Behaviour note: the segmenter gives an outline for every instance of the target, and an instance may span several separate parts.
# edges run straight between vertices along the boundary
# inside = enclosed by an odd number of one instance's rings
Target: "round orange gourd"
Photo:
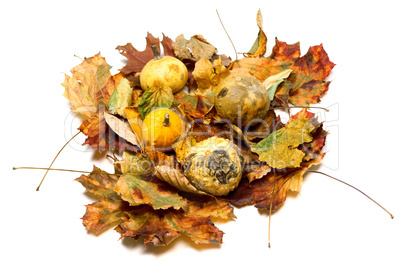
[[[184,132],[185,128],[184,122],[179,115],[175,112],[169,109],[165,108],[160,108],[152,111],[146,116],[143,122],[142,129],[142,134],[145,144],[161,149],[165,149],[171,146],[173,142],[180,134]]]

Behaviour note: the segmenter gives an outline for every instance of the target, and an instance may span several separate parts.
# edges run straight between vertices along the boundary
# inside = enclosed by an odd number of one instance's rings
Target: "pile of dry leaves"
[[[65,96],[70,102],[74,111],[85,118],[78,130],[87,136],[85,144],[100,151],[111,151],[115,157],[114,174],[107,173],[96,167],[89,175],[83,175],[77,179],[87,190],[99,199],[86,207],[86,212],[83,217],[84,227],[96,234],[112,227],[123,237],[144,238],[145,244],[166,245],[180,235],[186,235],[197,244],[221,243],[223,234],[212,222],[235,219],[233,206],[252,205],[261,209],[274,210],[285,201],[288,191],[299,191],[305,173],[313,165],[318,165],[326,154],[322,151],[327,134],[313,113],[304,108],[293,116],[284,125],[275,110],[288,108],[292,106],[305,107],[318,102],[328,89],[329,82],[325,80],[334,66],[321,45],[310,47],[307,53],[301,57],[299,43],[291,44],[277,40],[269,56],[265,58],[267,38],[262,29],[260,12],[257,16],[259,32],[256,40],[250,51],[242,58],[234,61],[222,54],[201,35],[196,35],[187,40],[182,34],[173,40],[164,35],[162,41],[150,34],[146,37],[147,45],[145,51],[138,51],[130,44],[116,47],[127,59],[127,64],[115,75],[111,75],[109,63],[99,54],[87,59],[71,70],[72,76],[66,75],[64,83]],[[213,137],[223,138],[233,147],[242,164],[239,180],[228,194],[217,195],[207,189],[201,189],[190,175],[189,155],[201,154],[197,144]],[[234,124],[220,114],[214,106],[219,88],[225,79],[238,74],[252,75],[261,82],[269,97],[266,114],[255,123],[248,125]],[[143,89],[141,76],[144,66],[163,50],[163,55],[180,60],[187,69],[187,80],[184,87],[177,91],[163,85]],[[160,108],[171,111],[167,131],[177,131],[179,136],[168,146],[155,146],[161,139],[165,139],[171,132],[164,132],[158,137],[162,127],[156,126],[152,131],[156,143],[150,142],[144,131],[148,115]],[[171,128],[176,114],[183,126],[179,130]],[[167,120],[154,112],[153,121]]]

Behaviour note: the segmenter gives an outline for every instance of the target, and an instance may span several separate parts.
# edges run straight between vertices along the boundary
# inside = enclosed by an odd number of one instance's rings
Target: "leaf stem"
[[[122,175],[119,173],[114,173],[100,172],[102,173],[97,172],[93,172],[77,170],[67,169],[50,168],[36,167],[13,167],[13,170],[27,169],[34,170],[46,170],[57,171],[68,172],[72,172],[94,174],[99,174],[116,175]]]
[[[169,113],[165,113],[164,118],[163,125],[164,127],[168,127],[170,126],[170,122]]]
[[[394,217],[391,213],[378,203],[373,199],[363,192],[357,188],[341,180],[329,175],[319,171],[305,171],[307,172],[319,174],[323,175],[340,182],[354,189],[359,192],[365,196],[390,215],[391,219],[395,218]]]
[[[223,23],[220,17],[218,10],[216,10],[216,12],[220,21],[221,24],[223,28],[231,43],[234,49],[236,57],[236,60],[238,60],[238,56],[237,51],[234,45],[234,44],[231,39],[228,33],[225,28]]]
[[[13,167],[13,170],[27,169],[36,170],[45,170],[58,171],[73,172],[86,173],[90,173],[92,172],[76,170],[66,169],[49,168],[35,167]]]
[[[304,108],[321,109],[327,111],[325,112],[329,112],[329,110],[327,108],[315,106],[293,106],[283,107],[279,106],[277,107],[273,107],[273,109],[284,109],[299,108]]]
[[[77,133],[65,143],[65,144],[59,151],[56,155],[55,158],[54,158],[46,172],[36,190],[36,191],[40,191],[39,190],[47,174],[51,168],[53,164],[61,152],[67,145],[70,142],[80,133],[80,131]]]
[[[162,58],[162,57],[158,49],[155,45],[151,45],[150,47],[151,47],[153,54],[155,58],[155,60],[158,60]]]

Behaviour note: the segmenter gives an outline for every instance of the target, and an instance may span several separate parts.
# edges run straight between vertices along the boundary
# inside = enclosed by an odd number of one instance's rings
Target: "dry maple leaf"
[[[127,75],[136,72],[140,72],[145,65],[149,61],[154,58],[154,55],[151,47],[152,45],[157,47],[160,52],[160,43],[159,38],[155,38],[152,34],[148,33],[146,39],[146,47],[144,51],[139,51],[133,47],[131,43],[127,43],[126,45],[122,46],[118,46],[116,49],[120,51],[121,54],[127,58],[127,64],[120,71]]]
[[[111,67],[107,64],[105,59],[98,54],[93,57],[84,59],[82,63],[71,70],[72,76],[65,75],[65,79],[62,84],[65,88],[64,96],[68,99],[72,106],[72,110],[88,119],[98,112],[100,104],[106,105],[113,91],[114,90],[104,89],[111,77],[110,70]]]
[[[72,110],[84,117],[85,119],[80,126],[79,130],[88,137],[84,143],[100,151],[111,149],[116,149],[120,151],[126,150],[137,151],[138,149],[117,136],[107,125],[103,114],[108,104],[111,97],[115,92],[118,93],[122,87],[131,91],[127,81],[121,73],[111,76],[109,71],[111,67],[107,64],[105,59],[98,54],[90,58],[86,58],[82,63],[71,70],[72,76],[65,75],[65,80],[62,84],[65,88],[65,96],[70,102],[73,107]],[[121,113],[120,107],[116,100],[112,100],[112,108],[116,107],[116,111]]]
[[[99,198],[99,201],[86,206],[86,212],[83,217],[83,224],[88,230],[98,234],[122,221],[121,219],[124,215],[124,211],[128,208],[128,203],[124,202],[114,190],[114,188],[119,176],[109,174],[94,166],[93,171],[88,176],[84,175],[76,179],[79,182],[85,187],[87,191]]]
[[[284,169],[273,169],[264,175],[264,171],[259,171],[263,176],[258,179],[254,177],[248,180],[243,179],[238,188],[228,196],[229,201],[236,205],[254,205],[258,208],[270,209],[271,203],[274,210],[286,200],[288,191],[298,192],[302,184],[303,176],[311,166],[320,164],[325,154],[321,152],[325,143],[325,139],[328,133],[323,129],[323,125],[317,121],[313,113],[309,112],[304,109],[293,116],[292,116],[287,125],[279,130],[272,133],[273,134],[279,131],[285,131],[287,127],[296,127],[292,130],[300,129],[299,124],[294,123],[298,121],[304,125],[308,125],[306,129],[308,133],[299,132],[297,135],[302,136],[305,134],[311,136],[297,147],[298,152],[302,154],[300,162],[296,168],[282,167]],[[284,160],[278,163],[285,162],[289,159],[287,155]],[[262,154],[271,151],[269,149]],[[290,135],[295,134],[290,131]],[[262,166],[264,163],[260,163]]]
[[[86,212],[83,217],[83,224],[88,230],[98,234],[111,227],[116,226],[116,230],[124,237],[132,237],[136,239],[141,236],[145,236],[144,244],[166,245],[180,235],[188,235],[196,244],[207,243],[221,243],[223,234],[212,222],[211,218],[227,220],[235,218],[232,207],[227,200],[202,197],[187,196],[177,200],[177,193],[173,194],[171,198],[166,197],[159,200],[157,196],[166,194],[166,187],[159,186],[155,189],[155,184],[143,181],[134,183],[135,187],[128,187],[130,195],[124,193],[123,197],[129,201],[133,199],[132,194],[139,195],[138,191],[145,195],[151,195],[147,198],[136,197],[142,199],[144,204],[133,206],[121,198],[119,185],[125,185],[127,180],[126,176],[134,177],[133,173],[140,171],[138,165],[127,165],[129,161],[136,162],[141,159],[140,155],[126,154],[125,159],[114,166],[129,174],[118,175],[114,174],[109,174],[96,167],[88,176],[83,175],[77,179],[88,191],[96,196],[99,200],[87,206]],[[172,206],[164,209],[167,204],[173,205],[179,201],[185,202],[186,208],[180,207],[176,210]],[[150,189],[152,194],[147,193]],[[162,199],[166,201],[161,204]],[[143,192],[146,188],[148,191]],[[156,210],[153,208],[161,208]]]
[[[177,209],[186,208],[187,203],[185,199],[178,194],[176,189],[175,189],[166,183],[161,181],[153,176],[136,175],[128,173],[122,175],[117,182],[114,190],[120,195],[122,199],[128,202],[132,206],[136,206],[146,204],[154,208],[155,210],[172,208]]]
[[[310,120],[313,114],[306,111],[305,108],[296,115],[291,117],[289,121],[285,126],[285,127],[272,133],[266,138],[251,147],[251,151],[258,154],[260,161],[265,161],[270,167],[279,169],[299,167],[305,155],[302,151],[297,148],[300,144],[311,142],[313,139],[311,133],[314,129],[314,127]]]
[[[180,235],[185,235],[189,237],[197,244],[218,244],[222,242],[223,232],[218,229],[212,222],[210,218],[186,214],[181,210],[175,210],[171,209],[162,211],[143,206],[127,212],[129,219],[119,224],[115,231],[120,233],[122,237],[130,237],[137,239],[141,236],[145,236],[144,241],[145,245],[151,244],[157,246],[163,246],[167,245]]]
[[[278,90],[275,97],[287,107],[288,101],[295,105],[306,106],[310,104],[318,103],[328,90],[329,82],[325,80],[335,65],[334,63],[330,61],[327,54],[321,45],[311,47],[304,56],[300,56],[300,50],[299,43],[289,45],[276,39],[276,44],[270,57],[268,58],[244,58],[235,62],[233,68],[239,68],[255,76],[262,81],[273,75],[277,74],[289,68],[294,72],[290,74],[289,78],[279,85]]]
[[[303,181],[303,176],[312,165],[318,165],[322,160],[325,154],[325,152],[313,160],[303,163],[299,168],[295,168],[279,170],[274,170],[263,177],[250,183],[246,180],[242,180],[238,188],[227,197],[230,202],[235,205],[253,205],[258,208],[270,210],[272,203],[272,210],[276,210],[285,200],[289,191],[299,192],[301,186]]]

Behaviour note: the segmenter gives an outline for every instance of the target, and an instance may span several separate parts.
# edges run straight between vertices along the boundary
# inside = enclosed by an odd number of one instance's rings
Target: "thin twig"
[[[221,24],[231,43],[234,49],[236,57],[236,60],[238,60],[237,50],[236,49],[233,42],[232,41],[228,33],[225,28],[218,12],[218,10],[216,10],[216,12],[220,21]]]
[[[391,213],[378,203],[373,199],[363,192],[357,188],[341,180],[329,175],[319,171],[307,171],[305,172],[315,173],[323,175],[340,182],[354,189],[359,192],[365,196],[381,208],[390,215],[391,219],[395,218],[394,217]]]
[[[61,148],[51,163],[45,174],[42,179],[36,190],[36,191],[40,191],[39,190],[47,174],[55,161],[61,152],[67,145],[70,141],[74,139],[80,132],[80,130],[78,133],[74,135],[71,139],[67,141],[65,145]]]

